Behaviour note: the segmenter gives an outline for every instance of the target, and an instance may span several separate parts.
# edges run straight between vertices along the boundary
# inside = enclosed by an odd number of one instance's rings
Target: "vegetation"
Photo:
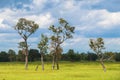
[[[40,48],[41,60],[42,66],[42,70],[44,70],[44,61],[43,61],[45,53],[47,53],[48,46],[47,42],[48,44],[48,37],[42,34],[41,36],[41,40],[38,45],[39,50]],[[36,70],[37,72],[38,68],[39,64],[38,66],[37,64]]]
[[[28,20],[24,18],[20,18],[14,28],[15,28],[15,29],[24,40],[22,43],[24,44],[21,46],[20,44],[20,46],[25,48],[22,48],[24,52],[23,54],[25,55],[25,69],[28,69],[28,45],[27,41],[29,36],[33,34],[38,28],[39,27],[38,24],[37,25],[34,21]]]
[[[95,53],[91,52],[84,53],[76,52],[72,49],[68,50],[68,52],[61,54],[61,59],[59,60],[64,61],[73,61],[71,62],[80,61],[97,61],[98,59],[97,55]],[[30,49],[29,52],[29,56],[28,54],[29,60],[30,62],[39,61],[41,59],[41,55],[40,52],[36,49]],[[25,55],[21,53],[23,52],[20,50],[19,49],[18,53],[16,53],[12,59],[13,59],[12,62],[19,61],[20,62],[24,62],[24,59]],[[8,52],[2,51],[0,53],[0,62],[10,62],[11,60],[10,61],[10,56]],[[116,62],[120,61],[120,53],[116,52],[106,52],[103,54],[108,55],[108,54],[112,54],[116,55],[112,58],[114,59],[108,60],[113,62],[116,61]],[[52,57],[51,54],[44,54],[44,61],[52,61]],[[13,53],[10,54],[12,54],[16,51],[13,50]]]
[[[50,38],[51,40],[51,45],[50,49],[51,47],[50,52],[52,54],[53,58],[53,70],[55,68],[55,64],[58,71],[59,67],[59,65],[58,61],[60,58],[63,50],[61,46],[62,43],[68,39],[72,38],[73,36],[72,35],[74,32],[75,27],[70,26],[67,21],[61,18],[60,17],[59,22],[60,26],[56,27],[53,25],[49,27],[49,30],[51,30],[53,34]]]
[[[101,52],[105,49],[104,44],[104,42],[102,38],[97,38],[97,40],[91,39],[90,40],[90,44],[89,45],[92,50],[96,53],[102,66],[104,71],[106,72],[106,68],[103,62],[104,58],[103,52]]]
[[[107,68],[107,72],[105,74],[101,68],[101,65],[97,62],[60,62],[60,67],[63,67],[59,70],[52,70],[51,68],[51,64],[50,62],[45,63],[45,65],[46,69],[44,71],[40,70],[36,71],[34,70],[36,66],[34,66],[40,62],[35,62],[29,63],[29,69],[27,70],[28,71],[24,70],[24,63],[18,62],[7,63],[3,62],[1,63],[0,64],[0,80],[120,80],[120,75],[119,77],[120,71],[120,62],[107,62],[105,63]]]
[[[52,34],[49,39],[46,35],[45,37],[42,33],[40,43],[39,41],[38,46],[39,50],[35,49],[28,49],[29,46],[27,42],[28,38],[38,29],[38,23],[37,25],[34,21],[23,19],[25,18],[20,18],[18,21],[18,22],[14,28],[16,28],[15,29],[23,39],[25,41],[20,42],[19,44],[19,48],[23,49],[18,51],[18,53],[15,53],[15,51],[11,49],[10,48],[8,52],[4,51],[1,51],[0,54],[0,80],[26,80],[62,80],[60,79],[67,80],[120,80],[119,73],[120,75],[120,62],[116,62],[119,61],[120,61],[120,53],[112,52],[103,52],[104,48],[104,42],[102,38],[97,38],[96,40],[92,39],[90,39],[90,43],[89,45],[90,47],[95,53],[90,52],[84,53],[75,52],[73,49],[69,49],[67,53],[63,53],[63,50],[61,46],[66,40],[72,38],[73,36],[72,34],[74,33],[75,27],[70,26],[67,21],[61,18],[60,17],[59,22],[60,26],[55,27],[54,25],[50,26],[49,29],[52,33]],[[55,66],[57,70],[59,69],[59,64],[58,61],[61,60],[60,63],[63,65],[60,65],[61,68],[62,66],[62,69],[58,71],[51,70],[50,65],[50,63],[53,59],[52,65],[53,63],[52,68],[55,69]],[[101,61],[100,62],[105,72],[107,66],[107,70],[109,70],[105,73],[102,72],[100,68],[100,66],[97,61]],[[30,65],[28,70],[27,71],[23,69],[23,62],[25,62],[25,69],[28,69],[28,60]],[[40,70],[38,71],[37,72],[39,65],[41,65],[44,72]],[[48,47],[49,43],[50,45],[50,54],[47,53]],[[103,61],[106,61],[106,66],[105,68]],[[40,61],[41,59],[41,64],[38,62],[36,61]],[[35,70],[35,65],[37,65],[36,69]],[[44,71],[44,65],[46,69]],[[96,73],[97,70],[97,75]]]

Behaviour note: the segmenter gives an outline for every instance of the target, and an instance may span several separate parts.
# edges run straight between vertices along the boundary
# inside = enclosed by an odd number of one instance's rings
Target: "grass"
[[[24,70],[24,63],[18,62],[1,62],[0,65],[0,80],[120,80],[120,62],[106,62],[105,64],[107,68],[107,72],[104,72],[102,69],[101,65],[97,62],[60,62],[60,70],[52,70],[51,65],[51,63],[46,62],[45,65],[45,70],[43,71],[42,72],[41,67],[40,65],[38,71],[35,71],[35,68],[38,63],[39,62],[35,62],[29,63],[29,68],[28,70]]]

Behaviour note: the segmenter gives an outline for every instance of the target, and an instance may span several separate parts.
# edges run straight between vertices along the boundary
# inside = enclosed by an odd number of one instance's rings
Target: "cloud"
[[[120,19],[118,18],[120,15],[120,13],[119,12],[115,13],[117,12],[112,12],[112,13],[105,10],[89,10],[87,14],[88,15],[83,15],[82,18],[81,18],[79,23],[81,23],[79,26],[78,24],[76,28],[79,33],[80,31],[80,34],[85,36],[88,37],[94,37],[92,36],[97,37],[119,37],[120,35],[118,34],[120,34],[118,30],[120,29],[119,27],[120,23],[119,24]]]
[[[89,38],[84,37],[79,35],[74,34],[73,36],[75,36],[73,38],[65,41],[62,45],[64,48],[64,50],[65,52],[69,50],[70,49],[74,49],[76,51],[85,52],[90,50],[89,45]]]
[[[110,1],[104,0],[99,0],[99,2],[93,5],[92,6],[93,9],[98,9],[96,10],[101,9],[105,9],[110,12],[119,12],[120,10],[120,6],[119,8],[120,1],[118,0],[108,0]]]
[[[11,4],[5,4],[9,6],[5,7],[1,7],[0,12],[0,34],[1,42],[5,42],[3,43],[5,44],[1,43],[0,44],[1,45],[6,47],[6,49],[11,47],[7,47],[7,44],[15,44],[15,45],[12,46],[16,46],[16,44],[17,43],[22,40],[22,39],[17,33],[14,29],[13,26],[17,23],[18,19],[22,17],[28,19],[32,20],[39,24],[40,27],[35,34],[31,36],[29,40],[30,40],[29,43],[32,42],[31,45],[34,45],[33,49],[34,48],[38,41],[41,33],[49,34],[47,29],[51,24],[55,24],[57,27],[58,18],[63,18],[67,20],[71,26],[75,26],[75,33],[74,38],[66,41],[63,45],[63,46],[66,50],[69,48],[73,48],[77,51],[86,51],[90,50],[89,46],[88,45],[89,38],[94,38],[101,37],[105,38],[105,41],[107,46],[110,50],[118,50],[119,44],[117,44],[119,40],[120,34],[120,27],[119,29],[120,24],[119,21],[120,21],[119,17],[120,17],[119,1],[115,0],[110,0],[109,2],[105,0],[49,0],[51,1],[43,0],[34,0],[26,1],[25,2],[20,0],[20,1],[17,2],[16,0]],[[115,45],[118,46],[117,49],[114,48]],[[14,36],[12,37],[9,36],[12,35]],[[16,34],[18,35],[14,35],[12,34]],[[0,47],[0,49],[4,49],[2,48]],[[103,4],[107,3],[106,4],[106,5]]]
[[[39,27],[42,28],[48,28],[49,26],[50,25],[54,23],[54,19],[50,13],[48,11],[48,13],[37,15],[33,15],[25,16],[26,18],[34,21],[39,24]]]

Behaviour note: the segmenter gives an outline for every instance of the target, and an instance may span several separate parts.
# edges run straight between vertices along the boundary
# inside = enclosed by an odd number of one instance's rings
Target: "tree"
[[[59,69],[59,65],[58,61],[60,58],[61,54],[63,50],[61,46],[62,43],[68,39],[72,38],[73,36],[72,35],[74,32],[75,27],[70,26],[67,21],[62,18],[60,18],[59,21],[60,26],[56,27],[53,25],[49,27],[49,30],[52,31],[53,35],[50,37],[51,43],[50,53],[53,55],[53,64],[52,68],[54,69],[55,67],[55,63],[57,67],[57,71]]]
[[[40,48],[41,60],[42,66],[42,70],[44,70],[44,61],[43,61],[45,53],[47,53],[48,46],[47,42],[48,44],[48,37],[42,34],[41,35],[41,40],[38,45],[39,50]],[[39,64],[38,66],[37,64],[36,70],[37,72],[38,68]]]
[[[103,62],[104,61],[104,57],[103,50],[105,49],[104,44],[104,42],[102,38],[97,38],[97,40],[91,39],[90,40],[90,44],[89,45],[92,50],[96,53],[101,64],[103,68],[104,72],[106,72],[106,68]]]
[[[11,62],[16,60],[16,54],[14,50],[10,49],[9,50],[8,52],[9,58]]]
[[[88,52],[87,56],[87,60],[90,61],[96,61],[97,59],[97,55],[93,53],[89,52]]]
[[[75,56],[76,58],[75,53],[73,49],[71,49],[67,52],[69,60],[71,61],[75,61]]]
[[[25,55],[24,55],[22,50],[19,50],[18,53],[17,57],[17,61],[21,61],[24,62],[25,60],[24,59]]]
[[[7,53],[8,52],[2,51],[0,53],[0,62],[5,62],[9,61],[9,58],[7,57],[9,57]]]
[[[30,35],[32,35],[38,28],[39,27],[38,24],[37,25],[34,21],[28,20],[24,18],[20,18],[18,22],[17,23],[14,28],[24,40],[25,46],[25,55],[24,53],[25,57],[25,68],[27,71],[28,67],[28,45],[27,41]]]
[[[86,60],[87,60],[88,55],[85,53],[81,53],[80,56],[81,56],[81,60],[85,61]]]
[[[39,57],[40,55],[39,51],[36,49],[30,49],[29,52],[29,61],[36,61],[40,59]]]
[[[120,53],[115,53],[115,59],[116,61],[120,61]]]

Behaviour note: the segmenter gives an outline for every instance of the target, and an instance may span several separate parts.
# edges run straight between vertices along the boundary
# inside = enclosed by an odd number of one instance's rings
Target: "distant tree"
[[[87,61],[88,54],[86,53],[81,53],[80,56],[81,56],[81,60],[85,61],[86,59]]]
[[[69,61],[69,58],[67,53],[63,53],[61,56],[61,60],[64,61]]]
[[[75,54],[75,61],[81,61],[81,56],[78,52],[76,53]]]
[[[59,65],[58,60],[60,59],[61,55],[61,54],[63,50],[61,46],[62,43],[68,39],[72,38],[73,36],[72,35],[74,32],[75,27],[70,26],[67,21],[61,18],[60,17],[59,22],[60,26],[56,27],[53,25],[49,27],[49,31],[50,29],[53,33],[53,34],[50,38],[51,42],[51,46],[50,51],[52,52],[50,52],[53,56],[53,64],[52,68],[54,69],[55,67],[55,63],[57,67],[57,71],[59,69]]]
[[[0,62],[8,62],[9,61],[9,57],[8,59],[9,55],[6,53],[8,52],[2,51],[0,53]]]
[[[27,71],[28,67],[28,45],[27,41],[30,35],[34,33],[38,28],[39,27],[38,24],[37,25],[34,21],[28,20],[24,18],[20,18],[18,22],[17,23],[14,28],[24,40],[25,46],[25,68]]]
[[[51,57],[53,56],[50,54],[45,54],[44,57],[44,61],[51,61],[53,59]]]
[[[24,55],[22,50],[19,50],[17,56],[17,61],[22,61],[22,62],[26,60],[24,60],[25,56],[26,55]]]
[[[41,35],[41,39],[38,45],[39,50],[40,48],[41,60],[42,66],[42,70],[44,70],[44,61],[43,61],[45,53],[47,53],[48,46],[47,42],[48,44],[48,37],[42,34]],[[36,70],[37,72],[38,68],[39,64],[38,66],[37,64]]]
[[[103,50],[105,49],[104,44],[104,42],[102,38],[97,38],[97,40],[91,39],[90,40],[90,44],[89,45],[92,50],[96,53],[101,64],[103,68],[104,72],[106,72],[106,68],[103,62],[104,60],[104,55]]]
[[[98,57],[97,56],[96,54],[89,52],[88,52],[87,56],[88,54],[87,59],[89,61],[96,61]]]
[[[120,61],[120,53],[115,53],[115,59],[116,61]]]
[[[38,50],[36,49],[30,49],[29,52],[29,61],[37,61],[41,58],[40,57],[39,58],[40,54]]]
[[[74,52],[74,50],[73,49],[69,49],[67,53],[66,53],[68,57],[68,60],[71,61],[80,61],[81,59],[81,57],[79,53],[77,52],[78,53]]]
[[[104,54],[104,58],[109,61],[112,60],[110,61],[115,61],[115,53],[111,52],[105,52]]]
[[[70,61],[75,61],[75,53],[73,49],[70,49],[67,53],[68,57]]]
[[[9,50],[8,52],[9,58],[11,62],[16,60],[16,54],[14,50],[10,49]]]

